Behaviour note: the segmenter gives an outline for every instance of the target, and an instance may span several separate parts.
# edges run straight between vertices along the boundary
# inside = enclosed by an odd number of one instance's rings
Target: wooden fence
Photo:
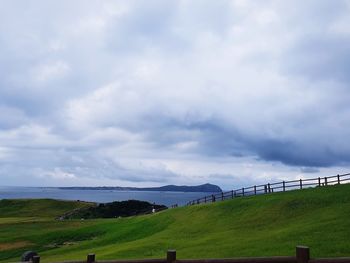
[[[97,261],[95,255],[96,254],[88,254],[86,260],[78,261],[66,261],[63,263],[350,263],[350,257],[344,258],[310,258],[310,248],[303,246],[297,246],[295,256],[288,256],[266,257],[244,258],[213,259],[176,259],[176,250],[168,250],[167,253],[166,258],[160,259],[152,259],[130,260],[113,260]],[[40,256],[34,256],[32,260],[33,263],[40,263]]]
[[[192,205],[217,201],[221,201],[238,197],[250,196],[254,195],[267,194],[277,192],[282,192],[290,190],[302,189],[307,188],[314,187],[318,187],[332,185],[346,183],[350,183],[350,173],[346,174],[325,177],[320,177],[308,179],[302,179],[289,181],[285,181],[274,183],[270,183],[266,184],[240,188],[235,190],[214,194],[190,201],[186,205]]]

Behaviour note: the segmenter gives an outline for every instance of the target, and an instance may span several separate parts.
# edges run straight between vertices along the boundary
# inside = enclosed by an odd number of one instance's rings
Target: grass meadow
[[[294,255],[296,245],[305,245],[311,247],[311,257],[327,257],[350,256],[350,184],[307,189],[259,196],[254,196],[188,207],[180,207],[149,215],[125,218],[84,220],[55,220],[58,216],[68,211],[90,205],[89,203],[60,201],[47,199],[35,200],[0,200],[0,262],[18,262],[23,251],[34,250],[40,254],[42,262],[85,259],[88,253],[95,253],[97,259],[156,258],[165,257],[167,248],[177,249],[178,258],[217,258],[234,257]]]

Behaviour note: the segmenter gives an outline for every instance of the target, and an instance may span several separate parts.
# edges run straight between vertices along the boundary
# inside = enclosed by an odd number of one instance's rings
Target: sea
[[[197,192],[179,192],[157,191],[137,191],[103,190],[72,190],[49,187],[6,187],[0,186],[0,199],[12,199],[45,198],[65,200],[76,200],[100,203],[104,203],[116,201],[133,200],[139,200],[146,201],[153,203],[165,205],[169,207],[176,204],[180,206],[184,205],[189,201],[209,195],[211,193]]]

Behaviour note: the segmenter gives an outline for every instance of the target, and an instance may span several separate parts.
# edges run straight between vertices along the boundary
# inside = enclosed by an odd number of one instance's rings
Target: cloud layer
[[[306,176],[310,173],[331,174],[345,171],[350,165],[350,106],[349,73],[350,65],[350,1],[315,0],[309,1],[219,1],[49,1],[0,1],[0,177],[2,185],[124,185],[196,184],[209,181],[227,188],[263,181]]]

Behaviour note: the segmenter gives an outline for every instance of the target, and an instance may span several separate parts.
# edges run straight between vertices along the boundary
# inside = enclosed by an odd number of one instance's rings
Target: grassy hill
[[[86,207],[92,206],[93,203],[74,201],[68,201],[48,199],[4,199],[0,201],[0,218],[9,217],[31,217],[50,218],[54,218],[59,216],[69,211]]]
[[[40,254],[44,262],[79,259],[85,258],[87,253],[96,253],[98,259],[147,258],[164,257],[168,248],[176,248],[179,258],[199,258],[250,256],[294,255],[295,246],[299,244],[310,246],[313,257],[350,256],[350,184],[302,190],[236,199],[215,203],[172,209],[156,214],[130,218],[110,219],[56,221],[47,217],[56,217],[56,213],[52,211],[38,219],[23,219],[20,209],[10,213],[11,218],[6,217],[0,218],[0,262],[16,261],[25,250],[32,249]],[[47,210],[53,209],[50,205]]]

